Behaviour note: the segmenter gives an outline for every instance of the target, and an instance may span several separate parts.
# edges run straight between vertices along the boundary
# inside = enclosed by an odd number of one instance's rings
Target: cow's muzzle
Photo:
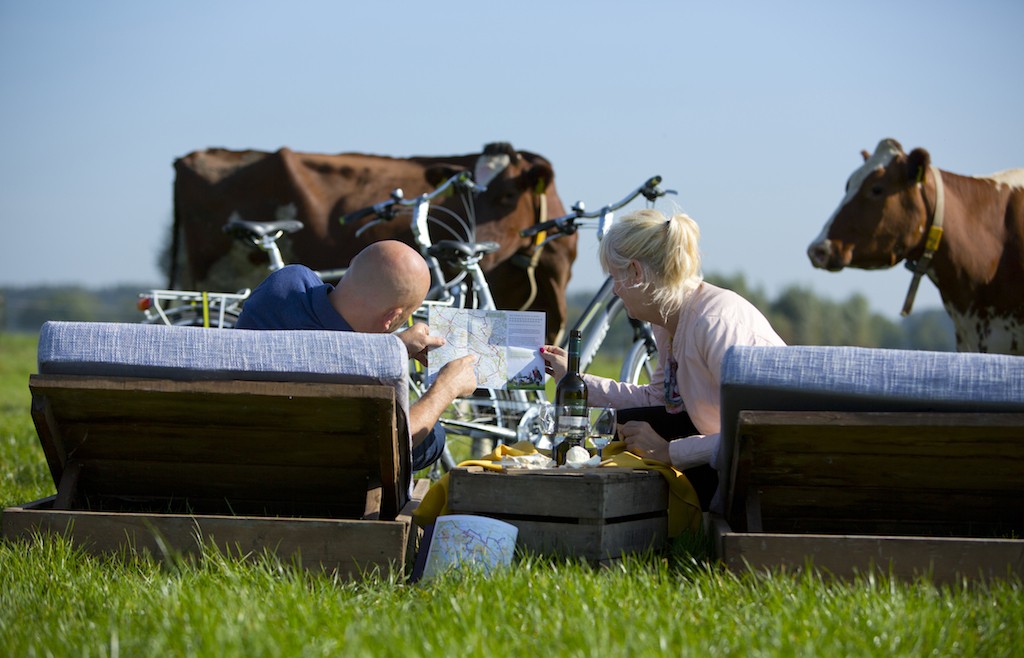
[[[815,268],[824,269],[831,271],[840,271],[848,264],[849,260],[848,255],[842,250],[838,249],[834,241],[825,239],[811,244],[807,250],[808,257]]]

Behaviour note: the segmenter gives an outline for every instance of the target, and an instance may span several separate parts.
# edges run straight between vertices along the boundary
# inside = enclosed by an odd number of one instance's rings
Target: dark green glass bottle
[[[554,453],[555,464],[559,466],[564,465],[567,452],[574,446],[583,446],[587,435],[587,386],[580,373],[580,358],[582,338],[580,331],[572,330],[568,346],[568,361],[566,373],[556,385],[555,401],[557,418],[556,432],[564,437],[563,441],[556,446]]]

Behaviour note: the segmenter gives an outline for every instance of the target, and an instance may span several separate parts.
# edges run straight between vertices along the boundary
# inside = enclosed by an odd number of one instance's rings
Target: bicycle
[[[548,233],[542,244],[566,235],[570,235],[580,228],[580,220],[595,219],[598,240],[602,239],[613,223],[615,212],[642,195],[650,208],[659,197],[678,193],[673,190],[664,190],[659,187],[662,181],[661,176],[653,176],[618,202],[604,206],[597,211],[587,212],[583,203],[578,202],[572,206],[572,212],[525,229],[519,233],[524,237],[532,237],[542,232]],[[584,372],[589,368],[602,346],[613,324],[624,309],[622,302],[612,291],[614,280],[608,276],[588,304],[573,328],[580,331],[584,338],[580,360],[580,367]],[[638,384],[645,375],[650,380],[657,362],[657,350],[650,324],[627,318],[633,330],[633,338],[620,370],[619,381]]]
[[[201,291],[185,291],[154,289],[139,294],[137,306],[144,315],[143,323],[179,326],[199,326],[209,328],[231,328],[235,326],[245,300],[251,293],[251,289],[246,288],[233,293]],[[222,230],[236,239],[252,245],[268,255],[268,271],[273,272],[286,266],[277,242],[283,235],[296,232],[305,227],[299,220],[285,220],[262,222],[244,220],[235,213],[230,216]],[[344,268],[315,272],[325,281],[339,281],[345,272]]]

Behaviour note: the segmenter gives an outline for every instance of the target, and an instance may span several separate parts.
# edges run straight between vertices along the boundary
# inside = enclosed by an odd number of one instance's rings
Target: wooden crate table
[[[198,553],[202,540],[211,541],[234,555],[275,551],[284,560],[298,559],[306,568],[334,570],[351,577],[374,567],[404,566],[410,520],[399,512],[407,493],[399,475],[395,393],[391,386],[259,381],[179,381],[125,377],[31,375],[32,414],[57,491],[55,496],[3,510],[2,531],[4,538],[27,538],[40,531],[66,535],[97,554],[130,546],[162,558],[165,548],[186,553]]]
[[[536,553],[579,557],[597,563],[619,559],[625,554],[662,549],[667,541],[668,488],[664,478],[658,472],[608,467],[575,470],[563,469],[490,471],[477,467],[455,469],[450,473],[448,508],[451,514],[472,514],[501,519],[519,528],[517,547]]]

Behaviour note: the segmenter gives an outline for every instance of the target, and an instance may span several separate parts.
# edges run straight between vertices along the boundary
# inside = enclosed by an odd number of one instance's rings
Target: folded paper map
[[[479,387],[497,389],[527,389],[538,390],[544,388],[544,364],[538,349],[544,344],[545,314],[538,312],[470,310],[431,306],[429,313],[430,334],[444,336],[446,344],[429,352],[428,382],[432,382],[441,368],[451,360],[470,354],[477,354],[476,373]]]

